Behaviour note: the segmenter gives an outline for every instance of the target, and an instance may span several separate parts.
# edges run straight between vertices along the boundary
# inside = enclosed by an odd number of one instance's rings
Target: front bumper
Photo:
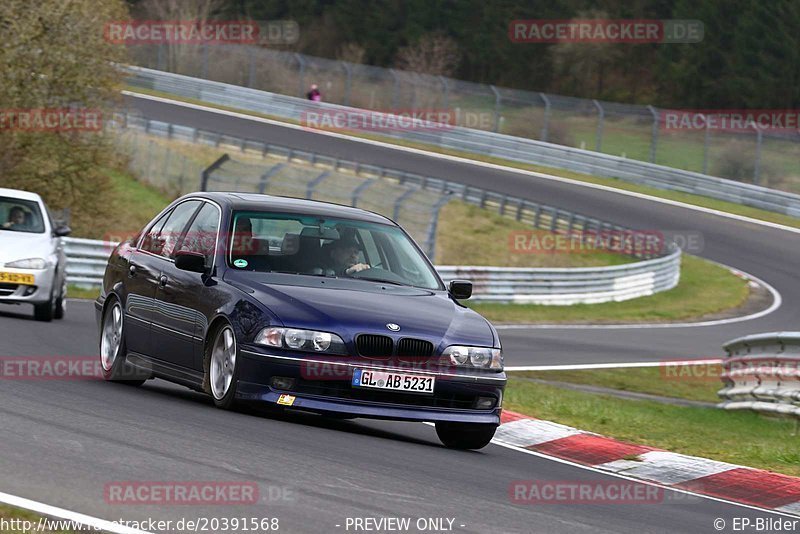
[[[5,268],[7,267],[0,268],[4,272],[29,275],[33,275],[35,280],[33,286],[20,284],[0,283],[0,303],[13,304],[27,303],[34,304],[42,304],[50,300],[57,273],[57,267],[53,265],[41,270]]]
[[[344,362],[334,359],[307,358],[269,353],[258,348],[249,347],[240,349],[239,374],[237,398],[247,401],[260,401],[275,405],[282,394],[295,396],[291,409],[357,417],[411,421],[440,421],[474,423],[499,424],[503,392],[507,381],[504,373],[474,373],[423,371],[393,367],[374,362]],[[367,390],[351,386],[353,368],[365,369],[392,370],[414,374],[434,375],[436,379],[433,396],[381,390]],[[295,386],[289,390],[273,388],[270,384],[272,377],[295,378]],[[491,409],[479,409],[473,406],[478,397],[491,397],[497,400]]]

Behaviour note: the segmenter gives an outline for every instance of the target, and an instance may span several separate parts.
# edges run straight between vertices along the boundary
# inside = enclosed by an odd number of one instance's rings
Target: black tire
[[[226,410],[231,410],[237,407],[236,394],[238,382],[239,362],[238,346],[232,326],[227,322],[221,324],[215,329],[204,350],[204,373],[203,388],[205,392],[211,396],[216,407]],[[214,357],[214,352],[221,347],[225,350],[222,359],[227,361],[228,365]],[[221,384],[218,380],[215,384],[215,379],[230,372],[230,381],[225,385],[224,375]],[[229,361],[231,353],[228,347],[228,341],[232,342],[232,349],[233,361]]]
[[[435,425],[437,434],[439,438],[446,447],[454,449],[467,450],[475,450],[483,448],[490,443],[497,429],[497,425],[493,424],[438,422]]]
[[[52,292],[48,301],[44,303],[34,305],[34,318],[36,321],[49,322],[53,320],[56,312],[56,301]]]
[[[67,306],[66,297],[67,299],[67,287],[66,280],[64,280],[55,302],[54,319],[60,320],[64,318]]]
[[[106,381],[122,383],[133,386],[140,386],[146,381],[147,377],[143,377],[141,373],[136,370],[126,362],[127,349],[124,326],[124,314],[119,300],[113,299],[104,310],[100,333],[100,354],[103,377]],[[115,335],[111,337],[111,332],[106,330],[108,320],[118,322],[119,328]]]

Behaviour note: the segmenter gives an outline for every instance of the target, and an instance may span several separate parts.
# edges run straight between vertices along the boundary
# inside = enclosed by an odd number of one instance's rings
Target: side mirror
[[[58,225],[53,231],[54,235],[57,237],[63,237],[67,236],[71,233],[71,229],[69,226],[63,225]]]
[[[201,253],[186,251],[180,251],[176,254],[175,261],[175,267],[181,270],[203,274],[207,272],[205,256]]]
[[[471,282],[466,280],[452,280],[449,285],[449,293],[455,298],[460,300],[463,299],[469,299],[472,294],[473,287]]]

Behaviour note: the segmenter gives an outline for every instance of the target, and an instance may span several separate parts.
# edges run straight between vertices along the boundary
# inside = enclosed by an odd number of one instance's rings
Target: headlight
[[[41,270],[47,268],[47,260],[40,258],[30,258],[16,261],[5,264],[6,267],[24,269],[28,269]]]
[[[470,367],[488,369],[503,370],[503,364],[502,350],[497,348],[460,346],[455,345],[449,347],[443,352],[443,356],[448,359],[451,365],[462,367]]]
[[[255,343],[267,346],[312,352],[339,354],[346,354],[346,349],[343,340],[337,335],[332,333],[290,328],[269,327],[260,331],[255,338]]]

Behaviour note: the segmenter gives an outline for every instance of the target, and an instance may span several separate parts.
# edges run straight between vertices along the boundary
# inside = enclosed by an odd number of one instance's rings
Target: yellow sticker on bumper
[[[292,395],[284,394],[282,394],[277,401],[278,404],[282,405],[291,406],[294,404],[296,397]]]

